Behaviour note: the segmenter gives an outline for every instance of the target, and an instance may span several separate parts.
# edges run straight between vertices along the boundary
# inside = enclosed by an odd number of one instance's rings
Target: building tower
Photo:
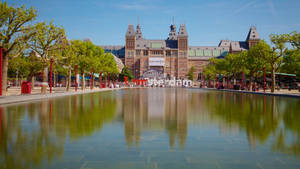
[[[144,39],[143,38],[140,24],[138,24],[136,28],[136,40]]]
[[[249,31],[248,35],[246,39],[246,41],[248,45],[249,49],[251,48],[260,41],[260,38],[257,31],[255,26],[252,26]]]
[[[178,50],[177,67],[177,78],[182,79],[180,78],[185,78],[187,74],[188,62],[188,36],[185,25],[183,24],[181,24],[179,29],[178,36]]]
[[[135,73],[135,64],[134,66],[135,60],[135,54],[136,38],[136,34],[133,25],[128,25],[128,28],[126,33],[125,44],[125,65],[131,70],[134,75]]]
[[[176,25],[173,23],[170,27],[170,31],[169,36],[167,40],[177,40]]]

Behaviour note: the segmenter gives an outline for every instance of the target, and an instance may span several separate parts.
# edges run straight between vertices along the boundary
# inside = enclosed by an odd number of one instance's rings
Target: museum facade
[[[125,38],[125,46],[102,46],[106,52],[110,52],[120,58],[123,62],[132,72],[137,79],[147,78],[166,79],[186,79],[189,70],[193,67],[195,68],[194,75],[195,79],[200,79],[204,66],[208,64],[210,58],[224,58],[227,53],[237,53],[245,50],[249,50],[254,45],[259,42],[260,38],[255,26],[251,27],[245,41],[239,41],[221,40],[217,46],[189,46],[188,39],[187,27],[183,24],[180,25],[178,33],[175,24],[170,25],[170,30],[168,38],[164,40],[152,40],[143,38],[141,27],[138,23],[135,30],[134,25],[128,25],[128,27]]]

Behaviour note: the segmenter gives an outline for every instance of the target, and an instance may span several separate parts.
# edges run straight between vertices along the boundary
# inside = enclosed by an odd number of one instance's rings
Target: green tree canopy
[[[25,43],[31,38],[35,32],[31,32],[32,28],[29,23],[35,19],[37,15],[36,16],[36,12],[32,7],[28,9],[25,8],[25,6],[17,7],[8,6],[6,2],[0,2],[0,44],[5,50],[3,56],[3,73],[2,94],[6,96],[7,74],[9,58],[16,57],[20,55],[26,47]]]

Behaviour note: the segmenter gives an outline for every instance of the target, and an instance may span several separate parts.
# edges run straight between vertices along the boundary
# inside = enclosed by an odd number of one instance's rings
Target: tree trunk
[[[35,75],[31,76],[31,88],[33,91],[35,84],[35,76],[33,76]]]
[[[8,63],[8,56],[6,56],[6,52],[4,50],[3,55],[3,63],[2,72],[3,70],[2,74],[3,72],[2,77],[2,95],[5,96],[6,96],[7,92],[7,79]]]
[[[271,92],[274,93],[276,84],[275,73],[275,67],[276,66],[272,65],[272,83]]]
[[[236,74],[234,74],[233,84],[236,85]]]
[[[71,86],[71,72],[72,74],[71,70],[72,71],[71,67],[69,67],[67,79],[66,91],[69,91]]]
[[[81,87],[82,85],[82,90],[86,89],[85,88],[85,75],[86,74],[82,73],[82,82]]]
[[[47,65],[44,65],[43,74],[43,81],[41,89],[41,93],[44,94],[46,94],[47,91],[48,77]]]
[[[250,81],[249,86],[250,84],[249,89],[251,92],[253,88],[252,87],[252,76],[250,76],[250,80],[249,83]]]

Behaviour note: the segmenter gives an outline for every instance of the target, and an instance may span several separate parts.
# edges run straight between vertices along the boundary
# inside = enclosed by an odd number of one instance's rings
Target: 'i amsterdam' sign
[[[150,57],[149,60],[149,66],[164,66],[165,64],[165,59],[164,58],[160,58],[156,57],[157,58]]]

